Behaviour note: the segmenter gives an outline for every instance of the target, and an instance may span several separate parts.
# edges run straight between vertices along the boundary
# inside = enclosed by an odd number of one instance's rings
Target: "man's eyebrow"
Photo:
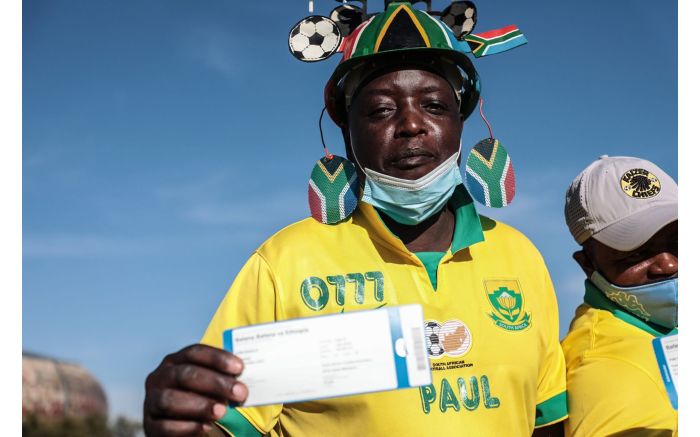
[[[430,85],[419,89],[420,92],[427,93],[438,92],[442,90],[441,87],[433,85]]]
[[[369,95],[392,95],[396,93],[391,89],[389,88],[368,88],[370,89],[365,89],[364,92]]]
[[[392,95],[397,94],[395,90],[388,88],[369,88],[364,91],[367,95]],[[441,87],[434,85],[427,85],[427,86],[416,89],[416,93],[430,93],[443,91]]]

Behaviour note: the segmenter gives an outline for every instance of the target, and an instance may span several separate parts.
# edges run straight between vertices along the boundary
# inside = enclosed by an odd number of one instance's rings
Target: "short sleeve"
[[[232,328],[273,321],[277,320],[276,313],[278,308],[277,289],[274,274],[265,260],[257,251],[249,259],[238,274],[210,322],[200,342],[214,347],[223,348],[223,332]],[[253,435],[253,431],[249,425],[253,426],[260,434],[267,434],[275,425],[281,412],[282,404],[262,407],[237,408],[228,412],[218,425],[232,435]],[[249,424],[243,423],[242,418],[246,420]]]
[[[662,392],[645,370],[628,362],[616,359],[596,357],[584,360],[579,366],[570,369],[568,379],[570,416],[565,425],[566,436],[580,437],[595,435],[630,435],[641,436],[664,435],[668,436],[675,435],[677,427],[677,418],[673,412],[669,412],[670,404],[666,394]]]
[[[546,320],[543,321],[547,326],[545,336],[546,345],[544,358],[541,364],[538,377],[535,424],[536,428],[553,424],[566,419],[568,413],[567,406],[566,367],[565,358],[559,340],[559,321],[557,300],[550,277],[544,265],[544,289],[543,297],[548,300]]]

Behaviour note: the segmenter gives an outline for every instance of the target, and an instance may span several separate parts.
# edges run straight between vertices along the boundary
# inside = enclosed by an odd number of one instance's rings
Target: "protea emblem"
[[[530,314],[523,309],[523,295],[517,280],[490,280],[484,282],[489,302],[493,310],[489,315],[496,325],[508,331],[519,331],[527,328],[530,324]]]

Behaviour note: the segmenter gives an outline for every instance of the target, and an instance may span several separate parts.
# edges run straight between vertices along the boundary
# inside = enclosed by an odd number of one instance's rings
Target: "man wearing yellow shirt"
[[[449,48],[459,43],[444,25],[407,3],[391,3],[386,12],[373,17],[352,47],[369,54],[358,56],[352,69],[343,61],[327,86],[326,102],[329,112],[343,130],[348,155],[364,186],[364,197],[348,217],[330,225],[308,218],[284,228],[261,245],[242,268],[209,324],[201,342],[167,357],[145,382],[144,425],[147,436],[223,435],[248,436],[411,436],[446,435],[503,436],[559,435],[566,412],[565,362],[558,340],[557,302],[549,275],[538,250],[514,228],[478,215],[473,200],[462,182],[459,167],[461,127],[479,99],[478,76],[466,55]],[[253,408],[227,407],[245,400],[248,388],[236,379],[245,363],[221,349],[223,331],[240,326],[411,303],[423,305],[426,341],[432,367],[433,384],[417,388]]]
[[[677,414],[668,397],[652,348],[653,338],[677,332],[677,275],[678,269],[677,184],[665,172],[651,162],[636,158],[603,156],[587,167],[573,182],[567,191],[565,213],[570,232],[583,248],[573,256],[586,274],[584,302],[577,310],[569,332],[562,344],[567,361],[567,383],[570,417],[564,424],[568,436],[598,436],[619,435],[642,436],[668,436],[677,434]]]

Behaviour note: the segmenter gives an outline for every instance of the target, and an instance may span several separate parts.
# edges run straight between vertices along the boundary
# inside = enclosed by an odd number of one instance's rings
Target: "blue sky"
[[[307,0],[278,2],[96,1],[34,0],[23,4],[23,349],[81,363],[104,383],[113,413],[140,417],[144,378],[165,354],[198,340],[213,312],[248,255],[267,237],[287,224],[307,216],[306,186],[310,168],[322,154],[316,124],[322,104],[322,88],[339,58],[313,64],[299,63],[287,52],[288,29],[307,13]],[[580,170],[601,154],[639,156],[653,161],[677,179],[677,4],[644,0],[591,1],[587,2],[492,0],[477,3],[479,18],[476,33],[516,23],[530,43],[510,52],[473,61],[482,78],[485,110],[495,134],[510,151],[516,172],[517,192],[514,204],[502,211],[480,208],[481,213],[516,226],[538,246],[548,264],[559,298],[562,336],[581,298],[583,276],[569,255],[577,248],[563,221],[563,192]],[[464,151],[489,134],[478,116],[465,124]],[[324,127],[332,152],[343,153],[340,134],[327,118]],[[316,0],[316,12],[326,15],[337,2]],[[371,1],[370,10],[377,10],[383,2]],[[438,9],[447,5],[447,0],[433,2]]]

